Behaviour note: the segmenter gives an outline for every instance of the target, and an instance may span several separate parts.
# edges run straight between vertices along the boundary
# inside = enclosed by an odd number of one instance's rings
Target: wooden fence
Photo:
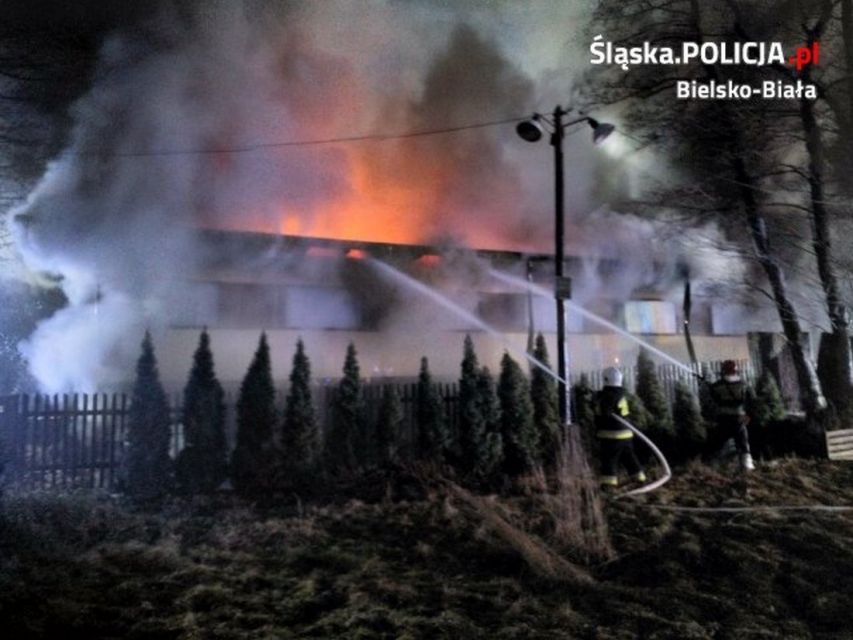
[[[122,394],[27,395],[0,396],[0,441],[6,483],[33,489],[64,488],[116,488],[126,444],[129,396]],[[404,452],[415,446],[417,385],[413,383],[393,383],[401,399],[404,415],[402,431],[399,435],[399,446]],[[698,386],[696,377],[672,365],[660,365],[657,370],[668,400],[673,401],[675,383],[684,381],[696,394]],[[326,430],[332,418],[331,411],[336,385],[314,387],[314,397],[320,431]],[[183,426],[181,422],[181,395],[170,397],[172,435],[170,453],[174,459],[183,447]],[[457,403],[458,392],[456,383],[436,385],[452,430],[456,430],[458,418]],[[368,419],[372,421],[377,417],[383,391],[390,383],[370,382],[363,386]],[[226,423],[229,442],[234,443],[235,427],[235,397],[228,395],[226,399]],[[713,378],[719,375],[720,362],[702,364],[700,369]],[[592,389],[601,387],[601,371],[586,372]],[[633,367],[624,368],[626,388],[634,389],[635,371]],[[748,362],[739,362],[746,380],[754,379],[754,370]],[[573,384],[580,379],[579,373],[571,376]]]

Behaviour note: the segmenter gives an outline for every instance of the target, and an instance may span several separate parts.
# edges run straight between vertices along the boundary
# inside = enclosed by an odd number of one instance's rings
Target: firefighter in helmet
[[[741,468],[748,471],[755,468],[750,449],[747,425],[751,422],[746,408],[750,403],[751,391],[741,378],[736,361],[727,360],[722,363],[721,378],[711,385],[710,390],[715,409],[716,430],[709,439],[708,452],[711,456],[718,451],[728,439],[733,438],[739,457]]]
[[[643,482],[647,479],[633,448],[633,432],[613,416],[614,414],[626,420],[630,414],[629,404],[622,384],[623,378],[622,374],[616,367],[609,367],[603,371],[604,386],[595,396],[595,414],[596,434],[599,444],[601,470],[600,483],[606,487],[617,487],[619,482],[618,476],[620,464],[624,465],[633,481]]]

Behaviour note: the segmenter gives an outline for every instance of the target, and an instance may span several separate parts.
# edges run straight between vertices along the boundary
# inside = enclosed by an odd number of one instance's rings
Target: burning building
[[[404,378],[415,376],[422,355],[428,356],[436,378],[457,378],[463,335],[471,333],[483,363],[495,369],[505,349],[523,354],[532,332],[544,332],[554,354],[555,317],[553,299],[531,293],[490,275],[491,270],[527,278],[549,289],[553,287],[553,257],[545,254],[491,250],[467,250],[419,245],[337,240],[247,232],[200,230],[198,244],[204,247],[195,272],[185,275],[186,286],[178,287],[167,303],[170,320],[157,334],[161,373],[172,387],[183,383],[201,327],[209,328],[220,378],[232,387],[243,377],[261,331],[266,331],[272,349],[275,376],[284,381],[297,337],[304,339],[315,377],[338,378],[347,344],[356,343],[365,377]],[[627,299],[622,296],[624,274],[637,268],[623,261],[576,255],[567,258],[566,269],[580,293],[594,280],[596,297],[584,293],[584,305],[604,319],[619,324],[675,357],[687,360],[680,307],[663,288],[637,287]],[[748,331],[755,328],[731,320],[732,309],[701,297],[694,302],[691,323],[699,359],[748,358]],[[637,345],[570,310],[567,319],[571,371],[596,370],[614,363],[633,363]],[[389,278],[377,263],[395,269],[429,289],[407,285],[407,278]],[[455,313],[425,292],[431,291],[456,305],[463,312]],[[649,274],[651,281],[662,274]]]
[[[220,378],[233,386],[244,374],[261,331],[266,331],[273,351],[275,376],[285,380],[296,338],[303,337],[317,378],[338,377],[347,343],[355,342],[366,377],[410,377],[425,354],[437,378],[456,378],[464,333],[473,334],[481,360],[494,369],[505,348],[523,352],[532,329],[549,337],[554,360],[555,315],[551,298],[530,295],[489,275],[491,268],[553,288],[553,257],[540,252],[551,243],[552,216],[550,172],[543,170],[542,149],[527,148],[512,132],[513,117],[532,112],[539,97],[537,80],[495,36],[502,25],[469,15],[471,24],[454,17],[423,51],[408,46],[429,29],[398,23],[399,15],[332,10],[331,3],[309,3],[260,15],[232,3],[202,4],[178,21],[165,13],[143,28],[115,32],[106,42],[89,90],[75,106],[67,149],[55,158],[17,211],[16,244],[31,279],[50,272],[70,302],[21,343],[21,351],[42,391],[88,391],[126,383],[145,327],[154,333],[163,378],[174,388],[184,383],[200,328],[209,327]],[[699,229],[665,242],[665,224],[602,210],[601,202],[617,202],[625,181],[615,159],[577,152],[567,183],[569,258],[565,267],[573,282],[573,299],[602,317],[644,337],[678,359],[688,358],[681,331],[679,262],[689,256],[697,281],[721,283],[720,264],[729,279],[744,282],[742,260],[725,255],[731,239],[718,229]],[[772,312],[758,315],[730,296],[713,296],[697,286],[692,322],[699,359],[747,356],[747,332],[775,330]],[[569,312],[570,370],[580,371],[633,360],[637,348],[611,332]],[[393,35],[410,57],[398,70],[378,43]],[[380,272],[372,258],[414,278],[409,284]],[[464,314],[453,314],[428,291],[451,299]],[[565,143],[576,151],[591,143],[578,136]],[[538,41],[543,25],[561,23],[542,19],[531,32]],[[339,35],[327,26],[351,28],[351,40]]]

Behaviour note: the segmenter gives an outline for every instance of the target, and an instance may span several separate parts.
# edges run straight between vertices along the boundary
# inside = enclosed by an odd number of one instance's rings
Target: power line
[[[330,144],[369,141],[386,141],[452,133],[461,131],[485,128],[519,122],[530,117],[521,116],[499,120],[490,121],[437,129],[431,129],[389,134],[378,133],[344,137],[256,143],[242,146],[192,149],[168,149],[145,151],[135,151],[111,153],[111,157],[151,157],[166,156],[249,153],[268,149],[292,147],[304,147]],[[104,151],[92,150],[69,151],[67,155],[82,156],[98,155]]]

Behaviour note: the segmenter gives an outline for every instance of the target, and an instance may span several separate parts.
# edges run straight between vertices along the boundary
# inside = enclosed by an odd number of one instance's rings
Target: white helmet
[[[603,372],[603,381],[605,386],[621,387],[623,383],[623,375],[620,370],[615,367],[608,367]]]

